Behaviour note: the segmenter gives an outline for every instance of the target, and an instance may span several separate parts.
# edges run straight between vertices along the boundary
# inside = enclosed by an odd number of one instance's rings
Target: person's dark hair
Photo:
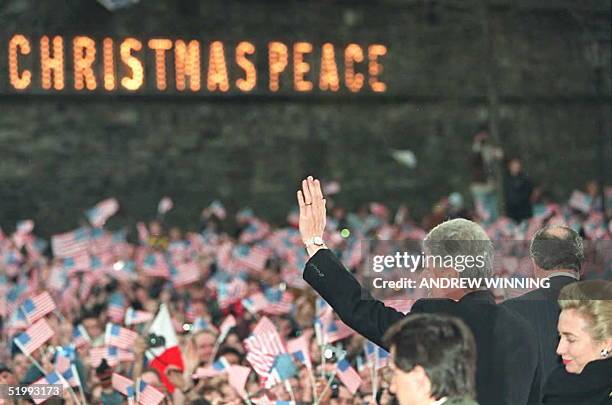
[[[83,309],[81,313],[81,315],[76,323],[77,325],[87,319],[94,319],[98,320],[100,315],[105,306],[101,305],[95,305],[92,307]]]
[[[199,398],[189,402],[188,405],[211,405],[210,402],[203,398]]]
[[[242,362],[243,358],[243,354],[235,348],[230,346],[224,346],[220,348],[215,360],[216,360],[223,356],[228,354],[232,354],[237,356],[239,360],[239,362]]]
[[[443,315],[429,314],[414,314],[394,324],[385,334],[383,340],[393,351],[393,361],[396,367],[402,371],[409,372],[417,365],[423,367],[431,382],[431,395],[437,399],[444,397],[466,397],[475,398],[476,344],[472,333],[463,321],[457,318]]]
[[[569,227],[561,226],[548,226],[537,231],[532,240],[530,247],[530,254],[537,267],[545,270],[568,269],[580,272],[581,267],[584,260],[584,254],[583,241],[579,234]]]

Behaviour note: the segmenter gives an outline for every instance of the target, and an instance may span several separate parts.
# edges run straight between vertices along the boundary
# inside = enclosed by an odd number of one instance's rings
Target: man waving
[[[372,298],[332,252],[327,247],[323,238],[326,221],[325,199],[322,194],[320,182],[312,177],[302,180],[302,188],[297,193],[300,215],[299,225],[301,236],[310,257],[303,274],[304,280],[311,286],[331,305],[342,321],[371,341],[387,349],[383,339],[385,332],[396,322],[415,313],[438,313],[457,317],[466,323],[475,337],[477,353],[476,387],[478,402],[482,405],[508,405],[537,404],[537,359],[537,348],[533,330],[522,318],[506,308],[497,305],[491,292],[485,289],[454,289],[450,291],[434,291],[434,299],[423,299],[416,301],[409,314],[405,315]],[[492,273],[493,253],[492,244],[483,229],[476,223],[463,219],[455,219],[441,224],[430,231],[423,242],[424,253],[428,255],[481,256],[485,259],[478,265],[459,271],[449,267],[425,268],[429,273],[439,277],[452,278],[479,278],[490,277]]]

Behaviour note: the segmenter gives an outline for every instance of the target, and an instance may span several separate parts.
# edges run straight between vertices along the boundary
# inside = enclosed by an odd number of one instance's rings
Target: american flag
[[[129,307],[126,312],[124,322],[127,327],[131,325],[144,323],[148,322],[153,319],[153,314],[144,311],[138,310],[133,309],[135,308]]]
[[[266,313],[272,315],[279,315],[286,314],[292,311],[293,307],[293,297],[291,293],[283,290],[279,288],[268,288],[265,292],[265,296],[268,302],[267,306],[262,310]]]
[[[134,382],[130,379],[117,373],[112,373],[112,387],[117,391],[121,393],[129,398],[135,398],[135,391]]]
[[[56,309],[55,303],[49,293],[46,291],[30,299],[26,299],[22,304],[20,308],[29,323],[32,323],[43,317]]]
[[[111,346],[115,346],[122,349],[130,349],[133,345],[138,336],[136,332],[122,327],[116,324],[107,323],[106,327],[105,340],[105,344]]]
[[[79,297],[81,301],[85,301],[89,296],[92,290],[94,285],[97,284],[98,279],[91,273],[87,273],[83,275],[79,289]]]
[[[234,388],[241,398],[246,399],[248,395],[245,389],[245,386],[249,376],[251,369],[247,367],[236,365],[231,365],[228,374],[228,381],[230,385]]]
[[[346,359],[342,359],[336,363],[336,373],[341,381],[354,396],[362,382],[361,378],[357,372],[350,364]]]
[[[183,240],[179,240],[170,242],[167,251],[169,258],[169,262],[176,266],[179,264],[190,260],[191,246],[187,241]]]
[[[389,355],[389,353],[375,344],[370,341],[366,341],[364,344],[364,350],[367,361],[370,366],[376,368],[376,370],[380,369],[386,366]]]
[[[91,236],[89,248],[89,252],[93,255],[102,255],[106,253],[112,253],[112,249],[114,245],[113,234],[100,228],[94,228],[91,232]]]
[[[234,316],[230,314],[221,323],[219,328],[221,335],[226,335],[229,333],[230,329],[236,326],[236,321]]]
[[[122,229],[112,233],[112,251],[115,255],[120,256],[126,256],[130,253],[131,249],[131,245],[127,241],[127,230]]]
[[[87,228],[80,228],[73,231],[52,236],[51,242],[53,253],[55,257],[71,257],[87,251],[90,239],[90,230]]]
[[[144,273],[149,276],[154,277],[158,277],[167,278],[170,276],[170,272],[164,256],[158,252],[149,253],[144,259],[142,263],[142,268]]]
[[[279,335],[273,323],[267,317],[263,317],[258,323],[253,331],[252,335],[245,340],[245,346],[247,350],[247,359],[253,367],[257,374],[263,377],[269,377],[276,355],[286,352]]]
[[[190,284],[199,281],[200,275],[198,265],[196,262],[187,262],[178,264],[176,267],[170,267],[171,278],[172,282],[175,287],[178,287]]]
[[[74,350],[69,347],[64,348],[60,346],[56,352],[55,359],[55,370],[59,372],[59,373],[63,373],[67,371],[71,367],[71,363],[74,358]]]
[[[312,369],[312,363],[310,357],[309,342],[306,336],[304,335],[299,337],[288,341],[287,344],[287,350],[296,360],[305,365],[308,369]]]
[[[107,362],[107,363],[111,368],[119,364],[120,359],[119,357],[120,353],[118,348],[113,346],[104,346],[102,347],[95,347],[90,349],[89,353],[90,361],[90,365],[95,368],[99,366],[104,358]]]
[[[254,315],[261,311],[268,305],[268,301],[266,297],[262,292],[258,292],[240,301],[242,305],[247,311]]]
[[[294,363],[291,355],[286,353],[276,355],[274,364],[271,373],[274,377],[275,382],[278,380],[285,381],[297,375],[297,368]],[[268,379],[266,382],[266,386],[270,387],[273,386]]]
[[[25,244],[26,250],[30,259],[37,260],[41,259],[44,251],[46,249],[48,244],[45,240],[38,238],[32,236],[32,237],[26,240]]]
[[[119,204],[115,198],[110,198],[102,201],[97,204],[92,208],[86,211],[86,215],[88,219],[92,226],[99,228],[103,226],[109,218],[117,212],[119,208]]]
[[[69,385],[63,377],[57,372],[53,371],[42,378],[36,381],[29,386],[34,387],[37,385],[54,385],[61,384],[64,389],[68,389]],[[35,404],[40,404],[50,398],[42,395],[40,396],[33,396],[32,399]],[[35,388],[32,392],[36,392]]]
[[[18,221],[16,227],[16,234],[25,235],[30,234],[32,231],[34,227],[34,221],[30,219],[26,220]]]
[[[232,279],[229,283],[222,282],[218,284],[217,289],[218,299],[219,303],[219,307],[223,309],[227,308],[235,302],[243,298],[247,291],[247,287],[246,282],[237,277]]]
[[[240,243],[247,243],[245,244],[253,243],[260,240],[265,238],[269,234],[270,230],[270,226],[266,223],[260,220],[255,218],[251,218],[247,226],[240,235],[239,240]]]
[[[218,360],[214,362],[211,366],[207,367],[201,367],[197,368],[195,372],[192,376],[192,378],[196,379],[212,377],[228,372],[230,368],[230,365],[223,355]]]
[[[67,276],[67,272],[59,265],[53,265],[51,269],[51,273],[47,282],[47,287],[55,291],[59,292],[64,290],[67,284],[68,279]]]
[[[164,398],[164,394],[157,390],[157,389],[141,380],[139,380],[137,384],[138,389],[137,392],[137,400],[140,404],[145,405],[156,405],[160,403]]]
[[[10,288],[6,297],[7,313],[12,314],[19,313],[19,317],[25,322],[25,317],[22,312],[18,310],[20,305],[24,298],[24,295],[27,294],[28,288],[27,284],[21,282],[14,285]],[[25,325],[27,328],[27,323]]]
[[[258,246],[237,245],[233,250],[234,259],[237,265],[245,268],[245,269],[257,272],[264,269],[271,252],[269,249]]]
[[[324,338],[326,343],[333,343],[339,340],[341,340],[354,334],[356,332],[340,320],[332,320],[327,326],[324,330]]]
[[[135,356],[133,352],[132,351],[118,348],[117,350],[118,360],[121,362],[132,362],[135,360]]]
[[[72,342],[77,348],[91,344],[91,339],[88,334],[83,325],[80,324],[73,328],[72,337]]]
[[[6,312],[11,314],[8,320],[7,325],[7,329],[8,335],[12,335],[18,331],[27,329],[28,324],[22,312],[18,310],[11,310],[9,307]]]
[[[85,250],[75,255],[63,258],[62,263],[63,269],[67,271],[69,276],[79,271],[86,271],[90,267],[91,261],[89,254]]]
[[[125,309],[126,305],[124,296],[119,292],[115,292],[109,297],[108,302],[108,307],[107,312],[110,319],[114,322],[119,323],[123,321],[125,313]]]
[[[578,190],[574,190],[571,195],[569,200],[568,205],[572,208],[587,214],[591,211],[592,203],[592,199],[589,195]]]
[[[14,338],[14,342],[24,354],[29,355],[35,351],[53,336],[54,332],[45,320],[46,319],[40,319],[26,330]]]
[[[14,248],[6,249],[2,252],[2,261],[6,270],[8,276],[17,276],[19,273],[20,267],[24,259],[24,258],[20,251]]]
[[[216,252],[216,262],[218,267],[222,270],[230,274],[235,274],[237,273],[236,269],[239,267],[234,263],[233,254],[232,256],[233,248],[233,244],[230,240],[221,244],[218,248]]]
[[[72,387],[77,387],[81,385],[81,383],[79,375],[75,365],[70,365],[70,367],[64,371],[60,373],[66,382]]]
[[[219,218],[220,219],[225,219],[226,215],[226,211],[223,205],[220,201],[216,200],[212,202],[208,208],[212,214]]]

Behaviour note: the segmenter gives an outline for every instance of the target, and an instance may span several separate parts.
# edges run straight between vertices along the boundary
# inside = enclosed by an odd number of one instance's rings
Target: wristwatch
[[[320,236],[316,236],[314,237],[313,237],[304,241],[304,243],[307,248],[313,245],[319,247],[325,246],[325,243],[322,237]]]

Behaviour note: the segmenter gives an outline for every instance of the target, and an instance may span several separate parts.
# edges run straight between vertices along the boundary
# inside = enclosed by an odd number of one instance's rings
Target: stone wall
[[[604,75],[603,96],[595,92],[593,70],[584,53],[590,37],[607,36],[608,42],[604,52],[604,72],[610,72],[610,10],[603,1],[492,1],[487,15],[491,49],[483,35],[483,14],[479,1],[281,1],[201,2],[144,0],[129,9],[111,13],[93,1],[7,0],[0,5],[0,217],[0,224],[9,230],[17,219],[33,217],[45,233],[65,230],[82,220],[81,211],[104,197],[115,195],[123,206],[116,225],[152,216],[157,202],[164,193],[172,196],[178,209],[171,213],[169,221],[192,226],[201,208],[216,197],[235,207],[249,205],[272,219],[281,220],[292,205],[299,178],[308,173],[340,181],[344,189],[338,200],[350,206],[374,199],[396,204],[405,201],[418,214],[424,213],[435,199],[454,190],[468,196],[470,138],[489,116],[488,90],[499,94],[500,145],[509,153],[522,156],[529,174],[556,198],[566,198],[570,191],[597,176],[598,140],[602,119],[609,134],[610,104],[610,74]],[[194,96],[151,91],[155,78],[144,75],[149,90],[140,95],[59,93],[52,91],[35,91],[18,94],[8,86],[7,41],[15,32],[37,39],[42,34],[66,36],[198,38],[204,46],[215,39],[233,45],[244,39],[257,44],[256,60],[263,79],[252,94],[203,92]],[[302,40],[315,44],[380,43],[388,48],[381,79],[388,85],[385,93],[341,91],[333,94],[317,90],[305,95],[290,90],[291,74],[288,69],[279,94],[267,91],[265,44],[273,39],[290,43]],[[412,170],[398,164],[388,155],[391,149],[411,149],[417,156],[418,166]],[[311,80],[318,75],[315,57]],[[609,160],[612,149],[608,137],[606,148]],[[67,86],[71,86],[71,72],[67,69]]]

